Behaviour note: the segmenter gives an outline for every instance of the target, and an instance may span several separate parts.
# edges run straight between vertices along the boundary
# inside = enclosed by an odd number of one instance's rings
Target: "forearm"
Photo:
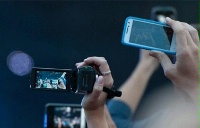
[[[88,128],[108,128],[108,127],[105,117],[104,113],[104,109],[97,109],[99,110],[89,111],[85,110],[86,119],[87,125]]]
[[[192,99],[198,108],[199,102],[199,87],[197,87],[197,88],[193,90],[190,92],[188,92],[188,94]]]
[[[111,116],[108,110],[106,104],[105,106],[105,110],[104,108],[105,112],[105,116],[107,124],[109,128],[117,128],[115,122],[113,121]]]
[[[119,90],[123,92],[123,95],[119,98],[115,98],[121,100],[128,104],[131,107],[132,111],[135,111],[144,92],[146,88],[148,82],[151,76],[155,69],[151,67],[149,67],[149,64],[145,63],[139,63],[136,68],[132,73],[125,83],[123,84]]]

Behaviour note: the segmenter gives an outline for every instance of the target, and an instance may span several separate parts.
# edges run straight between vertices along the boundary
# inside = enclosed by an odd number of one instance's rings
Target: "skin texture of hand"
[[[147,68],[146,70],[152,70],[150,71],[153,72],[159,67],[159,63],[158,60],[153,57],[152,58],[149,54],[149,51],[147,50],[141,49],[140,52],[140,57],[138,65],[146,65],[146,69]],[[145,68],[144,66],[143,68]]]
[[[110,127],[112,123],[112,119],[108,117],[111,116],[107,114],[110,114],[106,111],[107,109],[105,105],[107,95],[104,91],[103,93],[103,87],[105,86],[111,88],[113,84],[113,79],[111,74],[106,74],[108,75],[100,76],[97,78],[93,88],[93,92],[90,94],[85,95],[82,101],[82,107],[84,108],[87,122],[88,128],[113,128],[115,127]],[[89,57],[82,62],[76,63],[77,68],[80,68],[87,65],[95,65],[101,73],[102,72],[106,72],[110,71],[109,65],[108,64],[105,58],[101,57]]]
[[[161,52],[151,52],[150,55],[158,59],[162,66],[165,74],[173,83],[176,87],[186,92],[193,100],[196,104],[198,104],[199,84],[199,71],[198,73],[199,67],[199,38],[197,30],[195,29],[191,26],[189,24],[173,20],[169,18],[166,18],[166,21],[169,26],[171,26],[174,31],[176,35],[177,50],[176,57],[177,61],[174,65],[170,60],[167,55]]]

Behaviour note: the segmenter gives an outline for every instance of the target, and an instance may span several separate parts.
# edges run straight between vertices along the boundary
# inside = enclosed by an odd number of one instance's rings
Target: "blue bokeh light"
[[[34,64],[33,59],[27,54],[21,51],[14,51],[10,53],[7,58],[7,64],[8,68],[12,71],[11,72],[15,74],[15,75],[22,76],[26,75],[30,73]]]

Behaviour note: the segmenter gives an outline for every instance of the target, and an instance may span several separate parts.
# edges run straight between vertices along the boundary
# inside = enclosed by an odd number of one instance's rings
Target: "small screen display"
[[[129,43],[130,42],[151,47],[154,47],[162,49],[169,50],[171,46],[171,43],[173,35],[173,30],[169,27],[165,27],[157,25],[144,23],[137,21],[133,21],[132,26],[130,37]]]
[[[57,72],[53,71],[38,71],[40,70],[36,71],[36,82],[35,86],[36,84],[35,88],[51,89],[60,89],[65,90],[67,87],[67,83],[68,81],[66,75],[67,77],[67,73],[66,72],[56,71]]]
[[[54,124],[54,128],[81,128],[81,107],[72,107],[68,106],[70,107],[55,107],[54,110],[54,115],[53,120]]]

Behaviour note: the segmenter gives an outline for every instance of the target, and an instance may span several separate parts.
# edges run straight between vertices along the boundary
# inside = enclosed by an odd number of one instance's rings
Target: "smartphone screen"
[[[79,105],[73,104],[49,104],[46,106],[46,110],[47,118],[46,116],[47,121],[45,121],[47,124],[47,128],[85,128],[86,121],[85,120],[83,108]]]
[[[31,88],[35,89],[52,90],[65,90],[69,91],[70,89],[70,79],[72,74],[72,70],[53,69],[36,68],[33,68],[32,71],[31,84]]]
[[[174,33],[171,27],[168,26],[160,23],[152,22],[145,20],[131,18],[127,20],[126,21],[126,25],[124,31],[125,31],[123,35],[124,36],[123,43],[126,44],[133,46],[140,47],[146,49],[154,50],[158,50],[166,52],[171,52],[171,53],[175,52],[175,41],[174,37],[175,37]]]

